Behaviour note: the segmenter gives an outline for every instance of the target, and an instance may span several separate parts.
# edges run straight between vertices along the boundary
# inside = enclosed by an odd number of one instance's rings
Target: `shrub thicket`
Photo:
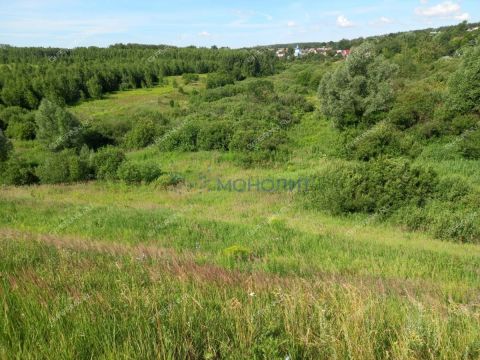
[[[150,183],[156,180],[162,173],[160,169],[157,164],[151,163],[135,163],[128,161],[124,161],[119,167],[117,171],[118,178],[128,184]]]
[[[87,159],[82,158],[76,154],[73,150],[68,149],[57,153],[51,153],[47,155],[43,162],[36,169],[36,174],[42,183],[48,184],[68,183],[89,180],[93,176]]]
[[[126,159],[124,152],[121,150],[112,146],[108,146],[98,150],[98,152],[94,154],[92,162],[93,168],[97,179],[104,180],[113,180],[117,178],[117,171],[120,166]]]
[[[408,204],[414,204],[422,207],[428,199],[434,196],[436,191],[437,175],[431,170],[427,170],[412,166],[408,161],[399,159],[379,159],[366,163],[339,163],[330,167],[316,178],[313,184],[307,192],[309,201],[313,207],[327,210],[335,214],[343,214],[357,212],[371,213],[378,212],[389,212]]]

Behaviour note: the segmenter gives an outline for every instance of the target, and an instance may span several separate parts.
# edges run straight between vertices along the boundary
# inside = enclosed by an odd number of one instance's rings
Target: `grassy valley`
[[[476,359],[480,357],[480,225],[477,214],[480,197],[478,75],[480,70],[478,36],[463,25],[442,29],[447,35],[434,37],[429,31],[354,41],[350,57],[318,57],[278,60],[268,50],[168,49],[162,53],[148,47],[103,49],[111,58],[111,74],[96,60],[98,49],[81,49],[50,64],[43,55],[31,54],[26,62],[46,69],[35,74],[46,83],[59,81],[51,70],[65,77],[78,70],[78,88],[68,98],[58,84],[41,89],[22,81],[15,92],[3,73],[0,144],[0,336],[0,358],[205,359]],[[3,62],[22,75],[17,48],[4,51]],[[88,80],[81,67],[93,63]],[[139,69],[129,68],[130,59],[137,57]],[[26,89],[36,96],[26,97]]]

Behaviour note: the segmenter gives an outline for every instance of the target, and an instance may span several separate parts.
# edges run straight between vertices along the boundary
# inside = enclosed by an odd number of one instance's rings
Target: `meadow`
[[[424,134],[440,129],[440,120],[420,116],[416,124],[403,128],[408,112],[401,94],[387,117],[397,128],[363,116],[357,126],[335,124],[352,118],[327,114],[329,94],[324,85],[330,75],[357,58],[347,59],[297,61],[280,65],[275,73],[232,80],[222,72],[187,76],[166,74],[154,85],[106,92],[101,96],[81,99],[63,107],[41,102],[35,118],[40,125],[50,110],[65,122],[77,120],[86,134],[84,144],[66,144],[77,132],[63,133],[64,148],[52,150],[38,128],[36,140],[12,137],[14,157],[7,160],[4,178],[17,171],[15,179],[33,179],[30,184],[2,184],[0,196],[0,359],[382,359],[480,359],[480,228],[477,213],[480,185],[479,159],[461,153],[472,122],[452,122],[461,129],[429,137]],[[391,85],[408,93],[408,89],[427,85],[443,93],[450,91],[445,79],[462,63],[456,58],[446,66],[441,59],[430,65],[418,62],[417,74]],[[288,181],[298,185],[300,179],[309,179],[308,189],[277,187],[230,188],[224,184]],[[29,159],[19,169],[11,159]],[[399,144],[388,136],[397,133]],[[441,125],[453,126],[447,117]]]

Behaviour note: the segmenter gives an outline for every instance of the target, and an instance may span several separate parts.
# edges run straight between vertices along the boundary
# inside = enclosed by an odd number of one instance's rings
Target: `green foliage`
[[[247,86],[247,94],[256,101],[265,102],[269,100],[272,100],[275,95],[274,85],[272,81],[266,80],[254,80],[256,81],[249,82]]]
[[[480,46],[476,46],[476,47],[466,51],[458,70],[451,75],[449,83],[449,88],[448,107],[452,114],[463,114],[471,112],[480,113],[480,88],[478,85],[480,82]]]
[[[6,161],[9,157],[10,154],[13,149],[13,147],[9,139],[4,135],[2,130],[0,128],[0,162]]]
[[[460,201],[464,198],[469,194],[474,193],[474,189],[462,177],[453,175],[454,176],[448,176],[440,179],[437,188],[437,198],[443,201],[454,202]]]
[[[357,136],[347,144],[348,151],[351,157],[358,160],[367,161],[383,155],[395,156],[401,155],[401,150],[400,139],[402,135],[394,126],[385,122],[381,122]]]
[[[6,107],[0,106],[0,124],[2,129],[5,129],[11,121],[13,121],[23,117],[26,114],[28,114],[28,111],[18,106],[12,106]]]
[[[93,77],[87,81],[86,84],[87,89],[90,97],[96,99],[101,99],[103,95],[103,90],[102,85],[98,77]]]
[[[33,112],[29,113],[16,117],[12,118],[9,122],[8,129],[7,127],[6,133],[8,137],[19,140],[34,140],[36,135],[36,131],[35,116]]]
[[[235,80],[233,76],[230,74],[223,72],[225,73],[213,73],[208,75],[206,85],[207,89],[211,89],[221,87],[230,84],[234,84]]]
[[[324,115],[332,119],[337,127],[341,129],[361,123],[367,123],[375,122],[378,116],[390,109],[394,97],[391,80],[397,71],[397,67],[376,54],[375,46],[367,42],[354,49],[346,61],[338,66],[335,70],[324,75],[319,88],[319,94],[322,105],[321,109]]]
[[[53,151],[57,151],[68,148],[80,147],[82,139],[82,128],[80,123],[73,115],[54,103],[44,98],[41,103],[35,117],[37,128],[37,139],[44,144],[44,146]]]
[[[182,75],[182,78],[185,84],[187,85],[194,82],[198,82],[199,80],[199,76],[198,74],[186,73]]]
[[[42,184],[50,184],[67,183],[88,180],[91,178],[91,170],[87,160],[80,157],[71,149],[67,149],[57,153],[49,153],[42,163],[36,168],[36,173]]]
[[[155,181],[155,187],[157,187],[161,189],[166,190],[170,188],[175,187],[179,185],[184,183],[185,181],[184,177],[178,174],[174,173],[166,173],[168,174],[163,174],[158,177]]]
[[[480,159],[480,128],[473,128],[475,129],[468,130],[463,134],[461,135],[461,139],[459,142],[460,151],[463,157],[470,159]]]
[[[99,151],[93,155],[92,163],[97,179],[104,180],[113,180],[117,178],[117,171],[120,166],[126,159],[124,152],[118,148],[112,146],[108,146],[97,150]]]
[[[442,95],[433,89],[424,84],[416,82],[409,87],[399,92],[394,105],[388,116],[389,121],[402,130],[407,129],[419,123],[425,123],[432,120],[436,109],[442,99]]]
[[[199,131],[198,136],[198,147],[200,150],[204,150],[208,151],[213,150],[219,150],[228,151],[230,142],[234,131],[232,123],[225,121],[223,122],[210,122],[202,125]]]
[[[342,214],[354,212],[377,213],[388,213],[400,207],[410,204],[421,206],[430,198],[434,196],[436,190],[437,176],[432,170],[427,170],[412,166],[408,161],[396,159],[381,159],[370,162],[357,164],[345,163],[330,167],[323,173],[318,175],[313,185],[307,192],[308,201],[313,207],[328,210],[335,214]]]
[[[0,183],[5,185],[9,185],[22,186],[34,184],[38,182],[38,179],[35,174],[34,167],[23,159],[15,156],[4,162],[0,163]]]
[[[127,148],[132,149],[140,149],[152,144],[155,140],[157,136],[158,132],[157,126],[153,120],[143,120],[145,121],[140,121],[135,124],[132,130],[127,133],[124,141]]]
[[[157,143],[161,151],[171,151],[176,150],[185,152],[192,151],[197,151],[198,149],[197,141],[200,128],[199,124],[188,120],[176,127],[168,131],[159,139]]]
[[[128,184],[150,183],[156,180],[162,173],[160,169],[156,164],[152,163],[135,163],[128,161],[121,163],[117,171],[118,178]]]

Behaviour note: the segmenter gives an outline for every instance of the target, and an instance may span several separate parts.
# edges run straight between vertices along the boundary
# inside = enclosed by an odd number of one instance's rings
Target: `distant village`
[[[282,59],[285,58],[285,59],[293,57],[298,58],[309,55],[336,56],[345,58],[349,56],[351,51],[350,49],[334,49],[331,47],[310,47],[300,48],[298,44],[295,49],[290,47],[271,49],[269,50],[275,51],[277,57]],[[480,26],[478,26],[467,29],[468,32],[472,32],[480,30]],[[441,33],[441,31],[431,31],[430,34],[432,35],[436,35]]]
[[[336,50],[330,47],[308,48],[301,48],[297,45],[296,49],[289,48],[285,48],[271,49],[276,51],[276,56],[279,58],[288,58],[291,56],[298,58],[309,55],[337,56],[347,57],[350,53],[350,49]]]

